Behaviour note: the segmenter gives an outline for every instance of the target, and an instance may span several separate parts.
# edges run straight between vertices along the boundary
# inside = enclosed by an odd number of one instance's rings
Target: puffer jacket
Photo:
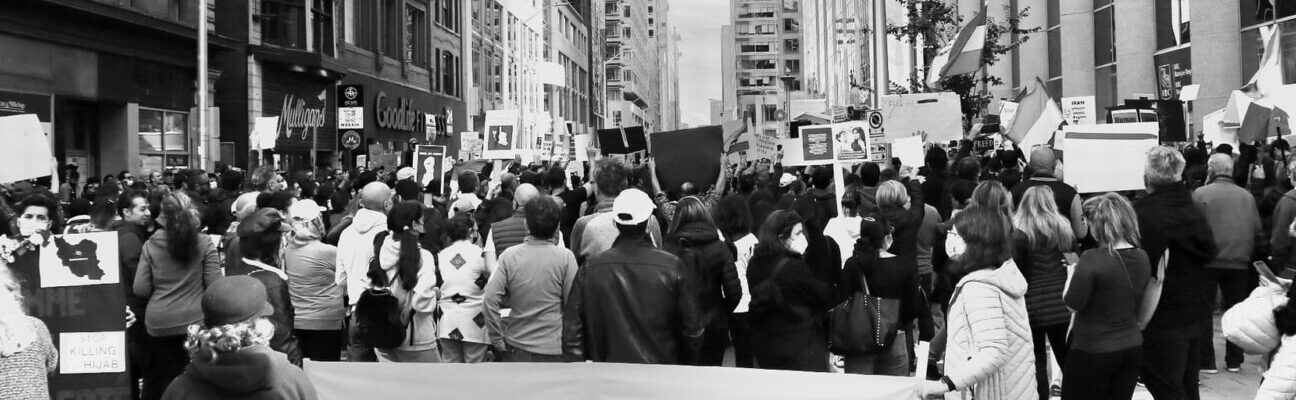
[[[1287,298],[1282,288],[1275,285],[1266,285],[1262,279],[1262,285],[1253,290],[1248,298],[1228,309],[1221,319],[1222,332],[1227,340],[1243,349],[1247,354],[1266,354],[1279,346],[1282,337],[1276,324],[1273,310],[1286,304]]]
[[[1063,263],[1064,255],[1055,248],[1047,248],[1043,246],[1032,246],[1025,233],[1019,230],[1013,230],[1013,259],[1028,283],[1028,289],[1025,296],[1031,326],[1040,327],[1051,327],[1070,323],[1071,315],[1063,301],[1063,290],[1067,280],[1067,270]]]
[[[977,399],[1031,400],[1038,399],[1035,375],[1034,348],[1024,296],[1027,289],[1027,282],[1014,262],[1009,260],[995,270],[984,269],[971,272],[958,283],[954,301],[949,310],[945,373],[955,385],[956,391],[946,395],[946,399],[970,399],[974,392]]]
[[[1256,400],[1288,400],[1296,398],[1296,334],[1283,337],[1279,350],[1273,359],[1268,370],[1264,372],[1262,381],[1255,397]]]

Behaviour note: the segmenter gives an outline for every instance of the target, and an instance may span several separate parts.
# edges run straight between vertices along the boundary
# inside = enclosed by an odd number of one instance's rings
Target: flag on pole
[[[975,72],[980,69],[986,38],[986,26],[985,7],[981,11],[969,20],[961,29],[955,40],[944,47],[933,60],[928,78],[928,86],[937,86],[940,79],[947,77]]]
[[[1028,154],[1034,145],[1048,143],[1054,133],[1065,120],[1058,105],[1049,95],[1045,89],[1044,83],[1037,77],[1034,83],[1028,87],[1018,100],[1018,107],[1016,115],[1011,124],[1006,131],[1006,135],[1023,149]]]
[[[1265,43],[1265,49],[1258,70],[1248,83],[1239,90],[1253,98],[1262,99],[1274,90],[1283,85],[1282,72],[1282,57],[1280,43],[1281,32],[1277,24],[1269,28],[1269,36]]]

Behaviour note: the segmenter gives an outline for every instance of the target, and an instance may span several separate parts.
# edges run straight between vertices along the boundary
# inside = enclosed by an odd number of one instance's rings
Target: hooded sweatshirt
[[[1011,258],[997,269],[983,269],[971,272],[958,283],[954,300],[949,309],[945,373],[955,385],[956,390],[964,392],[973,391],[978,399],[1036,399],[1036,389],[1034,348],[1025,301],[1027,282]]]
[[[383,213],[366,209],[360,209],[356,213],[350,226],[345,229],[339,238],[336,260],[336,274],[335,281],[339,286],[343,286],[348,299],[348,305],[354,305],[359,299],[361,294],[369,284],[366,274],[369,268],[369,261],[373,257],[374,239],[377,234],[386,230],[386,217]]]
[[[401,243],[389,236],[384,239],[378,258],[379,264],[387,275],[392,293],[400,302],[403,322],[409,327],[405,341],[395,350],[408,351],[421,351],[437,349],[437,333],[434,315],[437,303],[437,289],[441,284],[439,275],[436,271],[436,261],[432,254],[420,247],[421,266],[417,275],[418,279],[412,290],[406,290],[403,282],[399,281],[397,270]]]
[[[192,362],[186,367],[185,372],[174,380],[166,390],[162,399],[291,399],[312,400],[318,398],[316,391],[305,372],[289,363],[287,357],[263,344],[259,344],[215,356],[209,348],[204,348],[192,357]]]
[[[714,319],[718,315],[727,315],[735,309],[742,297],[741,285],[733,258],[715,226],[706,222],[692,222],[680,227],[667,238],[665,249],[680,258],[689,270],[690,276],[698,278],[700,284],[694,286],[705,323],[724,322],[726,318]]]

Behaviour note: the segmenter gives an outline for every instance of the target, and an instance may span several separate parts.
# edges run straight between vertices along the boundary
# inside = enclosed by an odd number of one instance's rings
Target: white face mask
[[[41,231],[49,230],[49,221],[42,221],[31,218],[21,218],[16,221],[20,236],[31,236]]]
[[[966,250],[966,244],[955,229],[951,229],[945,241],[945,249],[947,254],[950,258],[954,258],[963,254]]]
[[[788,249],[797,254],[804,254],[808,247],[808,241],[804,234],[800,235],[796,235],[789,238],[787,244]]]

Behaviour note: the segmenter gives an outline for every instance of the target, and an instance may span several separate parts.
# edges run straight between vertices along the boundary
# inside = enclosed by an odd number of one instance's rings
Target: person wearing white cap
[[[345,308],[342,290],[335,281],[337,254],[337,247],[320,242],[325,231],[321,213],[324,209],[312,200],[304,199],[294,203],[289,209],[292,230],[286,240],[284,264],[288,280],[288,291],[294,310],[294,329],[304,358],[316,361],[340,361],[340,350],[343,346],[342,323],[345,316]]]
[[[628,188],[630,172],[623,162],[605,158],[595,161],[592,174],[595,184],[598,203],[593,214],[582,217],[575,222],[570,240],[571,248],[580,263],[612,247],[619,231],[614,222],[613,204],[620,194]],[[649,218],[646,230],[652,245],[660,247],[662,240],[661,228],[656,218]]]
[[[646,194],[638,189],[626,189],[616,199],[610,212],[619,234],[611,248],[590,258],[585,266],[578,271],[564,309],[563,351],[568,361],[583,360],[599,362],[696,365],[702,350],[704,325],[693,281],[683,262],[671,253],[654,248],[647,231],[656,204]]]

